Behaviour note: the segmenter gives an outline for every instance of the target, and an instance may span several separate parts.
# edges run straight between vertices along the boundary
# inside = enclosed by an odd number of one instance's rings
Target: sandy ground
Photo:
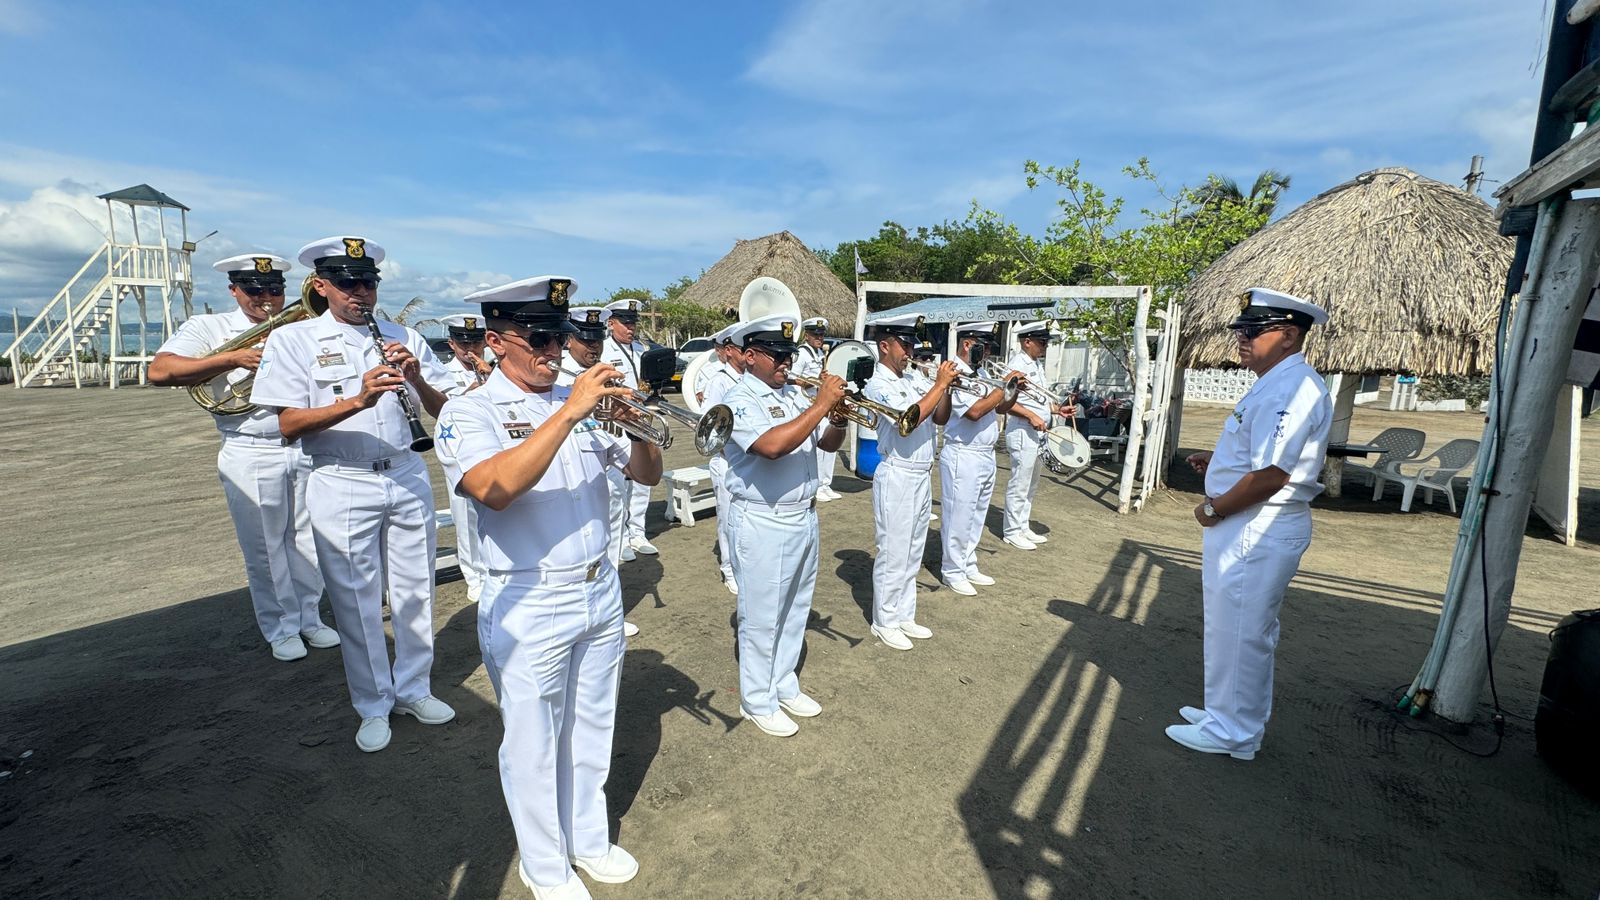
[[[908,654],[885,649],[868,632],[872,524],[867,484],[841,477],[845,499],[822,507],[823,557],[802,681],[826,709],[793,739],[775,740],[738,721],[730,597],[715,581],[710,524],[664,527],[659,488],[649,524],[663,555],[624,566],[625,599],[642,631],[627,654],[609,796],[616,832],[643,864],[633,884],[592,888],[597,897],[787,898],[1344,897],[1594,897],[1600,886],[1600,805],[1577,794],[1534,755],[1532,723],[1549,627],[1572,607],[1594,606],[1595,547],[1563,548],[1530,532],[1516,609],[1497,656],[1498,686],[1511,723],[1499,754],[1482,760],[1460,751],[1494,747],[1487,727],[1449,734],[1391,713],[1394,689],[1411,678],[1431,637],[1458,522],[1442,506],[1409,513],[1353,496],[1316,509],[1316,537],[1284,609],[1276,713],[1264,749],[1251,764],[1185,752],[1160,733],[1201,691],[1199,560],[1192,477],[1132,518],[1108,510],[1113,473],[1096,469],[1070,481],[1045,476],[1035,517],[1053,541],[1030,554],[985,537],[979,560],[1000,584],[963,599],[936,585],[937,541],[930,540],[919,618],[937,634]],[[475,642],[475,616],[458,581],[439,587],[434,691],[460,711],[453,724],[431,729],[397,718],[392,746],[379,754],[360,754],[336,650],[290,664],[274,662],[255,631],[213,463],[216,439],[209,422],[179,391],[0,391],[0,522],[0,770],[0,897],[523,897],[496,770],[500,725]],[[1477,419],[1460,413],[1407,416],[1359,411],[1356,437],[1402,421],[1430,430],[1430,448],[1455,433],[1476,437]],[[1209,446],[1225,410],[1198,406],[1187,411],[1183,445]],[[1600,423],[1587,423],[1585,445],[1600,460]],[[695,461],[684,448],[668,464]]]

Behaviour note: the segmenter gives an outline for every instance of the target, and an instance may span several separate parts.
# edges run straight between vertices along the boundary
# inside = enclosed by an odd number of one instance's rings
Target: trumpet
[[[637,398],[641,396],[640,392],[630,389],[630,396],[604,398],[596,409],[596,419],[611,424],[639,440],[655,445],[663,450],[669,449],[673,441],[668,421],[662,414],[648,408]],[[572,378],[578,378],[583,372],[566,368],[554,360],[549,363],[551,369]],[[617,418],[617,406],[625,407],[636,415],[635,419]],[[614,378],[606,384],[611,387],[623,387],[623,382]]]
[[[705,457],[716,456],[721,451],[731,435],[733,427],[732,409],[725,404],[716,404],[698,415],[669,403],[658,395],[648,394],[635,390],[634,395],[647,409],[672,418],[694,430],[696,452]]]
[[[1066,404],[1072,395],[1070,391],[1059,397],[1051,393],[1040,386],[1034,384],[1020,375],[1007,380],[1008,384],[1013,381],[1021,381],[1019,394],[1040,404],[1053,408]],[[997,379],[1004,377],[1004,371],[999,363],[991,360],[985,362],[984,367],[986,373],[989,377]]]
[[[980,375],[959,375],[953,384],[951,390],[982,398],[995,389],[1002,391],[1003,402],[1008,404],[1014,401],[1022,389],[1023,378],[1019,375],[1004,379],[990,378]],[[936,378],[938,368],[936,364],[914,360],[908,360],[908,365],[930,379]]]
[[[859,391],[850,390],[829,413],[836,413],[866,428],[876,430],[880,415],[895,421],[897,433],[902,437],[910,435],[922,421],[920,407],[915,405],[899,410],[869,399]],[[813,394],[821,387],[820,379],[796,375],[791,372],[788,376],[788,382],[810,390]]]

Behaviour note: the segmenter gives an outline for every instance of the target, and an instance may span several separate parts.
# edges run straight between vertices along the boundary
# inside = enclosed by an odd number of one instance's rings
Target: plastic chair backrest
[[[1458,471],[1474,462],[1477,456],[1480,441],[1472,439],[1455,439],[1440,447],[1433,455],[1439,469],[1443,470]]]
[[[1385,451],[1374,461],[1373,465],[1381,465],[1386,462],[1411,460],[1419,454],[1426,440],[1425,432],[1417,429],[1401,427],[1392,427],[1382,431],[1369,442],[1373,445],[1383,447]]]

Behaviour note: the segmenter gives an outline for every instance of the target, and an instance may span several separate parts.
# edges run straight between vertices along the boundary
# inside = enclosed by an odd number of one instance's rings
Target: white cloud
[[[45,30],[46,22],[44,16],[25,0],[0,0],[0,34],[7,34],[22,37],[32,36]]]

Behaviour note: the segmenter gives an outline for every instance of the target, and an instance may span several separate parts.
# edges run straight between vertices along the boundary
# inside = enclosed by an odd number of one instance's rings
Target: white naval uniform
[[[449,496],[449,506],[454,524],[458,563],[466,585],[469,599],[475,601],[480,598],[484,577],[484,570],[476,544],[476,508],[464,498],[452,492]],[[458,358],[453,358],[443,366],[455,383],[455,387],[445,393],[450,396],[462,395],[478,384],[477,372],[464,366]],[[434,450],[442,465],[449,466],[444,455],[450,452],[449,446],[436,438]]]
[[[352,704],[362,718],[388,716],[397,700],[410,703],[429,697],[433,647],[432,613],[436,548],[433,495],[424,458],[409,449],[410,433],[398,398],[388,392],[372,407],[300,439],[313,468],[309,481],[308,501],[320,567],[334,611]],[[363,374],[384,362],[368,328],[339,322],[331,313],[274,330],[266,345],[252,395],[258,404],[280,408],[317,408],[360,395]],[[418,332],[391,322],[379,321],[384,339],[403,342],[419,363],[423,379],[437,390],[450,390],[453,382]],[[392,670],[387,652],[382,607],[386,595],[396,644]]]
[[[298,444],[285,446],[274,411],[262,408],[240,416],[213,416],[222,441],[217,460],[219,477],[246,567],[246,574],[257,626],[267,643],[318,629],[321,624],[318,609],[323,589],[305,494],[311,465]],[[254,325],[241,310],[192,316],[156,351],[194,358],[205,356]],[[250,373],[239,368],[227,376],[231,385]]]
[[[770,428],[792,420],[812,405],[810,399],[796,386],[773,389],[746,372],[723,398],[734,414],[734,430],[724,450],[728,458],[729,525],[738,595],[738,639],[741,706],[750,715],[772,715],[779,711],[779,699],[791,699],[800,693],[797,667],[814,592],[819,559],[819,536],[815,506],[817,484],[815,431],[782,458],[766,459],[748,450]]]
[[[944,444],[940,453],[942,532],[943,557],[940,572],[945,581],[968,578],[977,573],[976,550],[982,535],[995,483],[996,465],[994,450],[999,431],[997,414],[992,411],[973,421],[963,415],[984,397],[961,391],[951,391],[951,417],[944,429]],[[972,375],[972,369],[963,362],[956,359],[955,364],[962,376]]]
[[[614,488],[620,486],[621,492],[612,494],[612,518],[613,532],[621,534],[622,540],[629,543],[646,540],[645,523],[652,487],[634,484],[619,473],[609,477]],[[604,343],[601,359],[621,371],[627,386],[639,389],[638,370],[639,358],[648,348],[637,340],[625,347],[608,333]]]
[[[1284,359],[1259,378],[1227,418],[1205,475],[1206,496],[1216,498],[1231,489],[1249,472],[1274,466],[1290,473],[1289,483],[1265,502],[1231,514],[1203,532],[1205,717],[1200,724],[1203,733],[1225,749],[1258,750],[1271,710],[1274,658],[1279,636],[1278,616],[1286,589],[1312,536],[1309,502],[1323,490],[1318,480],[1326,451],[1332,408],[1324,382],[1298,352]]]
[[[915,622],[916,604],[916,574],[922,563],[931,514],[931,470],[934,460],[935,425],[932,417],[922,420],[909,436],[900,437],[895,423],[888,416],[878,415],[876,427],[880,461],[873,477],[872,493],[877,553],[873,569],[873,624],[881,628],[898,629],[901,624]],[[880,362],[862,391],[868,399],[900,410],[918,404],[932,384],[909,373],[902,377]]]
[[[500,706],[504,730],[498,758],[503,790],[516,835],[522,866],[536,885],[557,886],[571,875],[570,856],[600,857],[610,850],[605,786],[610,769],[617,694],[625,645],[620,581],[609,559],[607,470],[623,468],[630,458],[629,440],[609,434],[591,417],[572,430],[539,482],[500,512],[479,504],[479,538],[489,575],[480,607],[478,632],[483,659]],[[544,393],[527,393],[497,370],[480,390],[449,400],[440,415],[440,431],[449,430],[453,464],[445,470],[454,493],[464,473],[503,450],[518,445],[551,417],[570,394],[562,385]]]
[[[1037,430],[1021,415],[1013,413],[1006,416],[1005,439],[1010,461],[1010,473],[1006,487],[1003,533],[1005,537],[1024,536],[1030,529],[1032,507],[1040,476],[1039,456],[1046,432]],[[1008,362],[1007,370],[1022,373],[1031,385],[1045,389],[1044,359],[1034,360],[1019,349]],[[1024,407],[1038,415],[1048,428],[1053,412],[1043,403],[1025,394],[1015,404],[1019,407]]]
[[[734,581],[733,567],[734,557],[731,550],[729,530],[729,496],[726,483],[728,463],[725,450],[713,456],[708,462],[716,503],[718,556],[720,570],[724,581]],[[702,369],[704,391],[703,410],[725,402],[728,391],[736,384],[740,374],[719,360],[709,364]]]
[[[796,353],[794,365],[795,374],[820,380],[827,348],[813,349],[807,344],[802,344]],[[837,458],[837,452],[817,449],[819,487],[831,489]],[[821,432],[826,426],[826,418],[823,424],[819,426],[819,441]]]

